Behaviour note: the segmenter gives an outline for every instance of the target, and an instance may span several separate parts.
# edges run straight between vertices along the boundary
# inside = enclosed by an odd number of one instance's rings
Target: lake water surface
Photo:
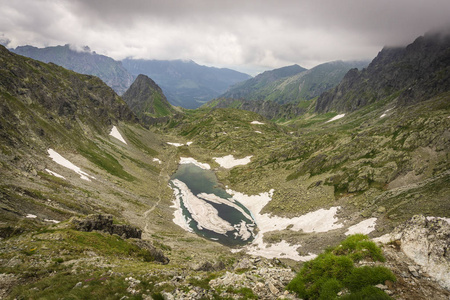
[[[171,180],[171,185],[177,195],[177,202],[179,200],[183,216],[188,225],[195,233],[206,238],[217,241],[225,245],[231,246],[244,245],[254,240],[256,225],[248,209],[240,203],[232,198],[219,183],[213,171],[203,169],[193,164],[180,164],[177,172],[172,175]]]

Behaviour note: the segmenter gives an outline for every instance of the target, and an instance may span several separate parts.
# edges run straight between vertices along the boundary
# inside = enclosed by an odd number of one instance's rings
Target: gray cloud
[[[87,45],[97,52],[119,59],[127,57],[158,59],[191,59],[202,64],[233,68],[252,73],[296,63],[306,67],[312,67],[323,62],[340,59],[372,59],[384,45],[394,46],[407,44],[426,32],[449,24],[450,1],[446,0],[366,0],[318,0],[314,1],[284,0],[271,1],[251,0],[241,1],[183,0],[150,0],[70,0],[48,1],[24,0],[0,0],[0,37],[10,40],[9,47],[27,44],[42,46],[62,44]]]

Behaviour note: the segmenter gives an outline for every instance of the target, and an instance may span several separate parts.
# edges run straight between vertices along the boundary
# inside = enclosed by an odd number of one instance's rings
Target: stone
[[[169,293],[165,292],[163,292],[162,295],[164,300],[173,300],[175,299],[173,295]]]
[[[279,290],[274,286],[272,282],[269,282],[268,285],[268,287],[271,293],[275,295],[279,294]]]
[[[415,277],[420,277],[419,273],[417,271],[417,267],[415,266],[408,266],[408,269],[411,274]]]

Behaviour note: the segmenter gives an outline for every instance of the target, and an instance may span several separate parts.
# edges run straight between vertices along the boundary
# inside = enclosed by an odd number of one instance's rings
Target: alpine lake
[[[214,171],[201,168],[194,164],[189,163],[187,164],[180,164],[176,172],[172,175],[170,184],[175,193],[178,194],[176,201],[180,201],[180,206],[184,220],[190,229],[198,235],[230,247],[241,246],[250,243],[255,238],[256,224],[250,211],[243,205],[234,199],[226,191],[218,181]]]

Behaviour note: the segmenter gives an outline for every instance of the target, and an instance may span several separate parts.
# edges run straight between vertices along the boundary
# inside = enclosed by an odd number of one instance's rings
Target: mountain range
[[[185,108],[194,109],[225,92],[233,84],[249,79],[249,75],[225,68],[217,68],[198,65],[193,61],[175,60],[166,61],[158,60],[126,59],[122,61],[125,68],[133,75],[144,74],[153,79],[162,89],[167,98],[172,105],[180,106]]]
[[[265,72],[245,81],[232,86],[228,91],[205,105],[208,107],[232,107],[250,111],[256,112],[270,119],[291,119],[304,113],[310,104],[309,100],[319,96],[324,92],[336,86],[350,69],[355,68],[365,68],[369,63],[365,61],[346,62],[340,61],[336,61],[322,64],[308,70],[297,65],[290,66]]]
[[[98,76],[85,75],[13,53],[0,46],[0,296],[6,299],[110,298],[121,299],[274,299],[301,295],[284,292],[289,283],[303,266],[316,270],[322,257],[357,271],[379,270],[381,265],[393,272],[387,281],[374,272],[371,277],[384,299],[446,299],[449,295],[448,236],[450,235],[450,48],[448,35],[427,34],[405,47],[384,48],[364,70],[350,69],[334,87],[329,84],[332,71],[323,73],[324,82],[316,85],[327,90],[317,96],[310,87],[301,101],[287,97],[280,104],[261,91],[274,83],[279,88],[295,78],[306,88],[309,73],[298,65],[264,73],[249,80],[248,93],[241,95],[246,102],[231,98],[232,107],[174,108],[164,96],[164,89],[146,75],[139,75],[121,97]],[[248,245],[232,249],[213,240],[197,235],[188,225],[193,221],[176,214],[193,208],[175,200],[183,196],[196,201],[205,196],[211,206],[201,205],[215,218],[214,210],[220,209],[219,196],[178,192],[173,187],[172,177],[181,163],[188,161],[204,167],[210,177],[218,176],[215,188],[223,187],[236,205],[256,220],[257,238]],[[360,289],[347,290],[333,280],[314,282],[318,289],[332,286],[327,290],[332,297],[350,297]],[[244,103],[260,103],[267,112],[285,109],[273,114],[274,121],[254,112],[236,108]],[[298,81],[286,94],[300,97]],[[382,255],[375,264],[365,254]],[[265,98],[244,99],[258,93]],[[241,162],[231,167],[222,161]],[[379,242],[380,249],[364,236]],[[291,110],[285,118],[276,117]],[[344,282],[355,283],[350,276]]]
[[[193,109],[225,92],[229,86],[241,81],[246,80],[252,76],[229,69],[201,66],[192,61],[174,60],[148,60],[128,58],[122,61],[118,61],[90,50],[87,46],[82,49],[75,49],[69,45],[40,48],[30,46],[20,46],[11,50],[15,53],[45,62],[51,62],[79,73],[97,76],[120,95],[124,94],[138,75],[143,74],[151,78],[161,87],[169,102],[173,105]]]
[[[41,61],[48,63],[52,62],[65,68],[79,73],[97,76],[120,95],[126,91],[133,81],[133,76],[125,69],[121,63],[109,57],[92,52],[88,46],[79,51],[74,49],[69,45],[40,48],[30,46],[20,46],[11,50],[15,53]]]

